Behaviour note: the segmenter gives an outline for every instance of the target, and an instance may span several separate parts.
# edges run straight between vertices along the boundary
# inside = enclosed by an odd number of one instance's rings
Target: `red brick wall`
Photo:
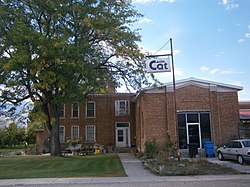
[[[135,95],[133,94],[101,94],[99,95],[92,95],[88,97],[88,99],[79,105],[79,118],[71,118],[71,103],[67,103],[65,106],[65,118],[60,120],[60,126],[65,126],[65,141],[71,137],[71,126],[75,125],[79,126],[79,136],[82,141],[82,143],[86,143],[85,130],[87,125],[96,125],[96,143],[104,145],[115,145],[115,122],[126,122],[130,123],[130,140],[131,144],[135,144],[135,126],[134,119],[135,121],[134,112],[134,107],[131,101]],[[115,116],[115,100],[130,100],[130,116]],[[86,108],[85,104],[87,100],[96,102],[95,103],[96,114],[95,118],[86,118]],[[42,139],[45,136],[39,133],[37,137],[38,143],[36,144],[41,144]]]
[[[191,85],[176,89],[176,101],[177,111],[194,111],[196,112],[207,111],[211,113],[211,129],[212,141],[217,145],[223,144],[230,139],[238,137],[238,130],[237,130],[239,119],[238,97],[236,92],[222,92],[212,91],[208,88],[204,88],[192,85]],[[172,91],[165,94],[163,90],[162,93],[147,93],[141,94],[141,96],[137,98],[136,113],[137,135],[138,137],[137,142],[142,151],[143,150],[145,141],[155,139],[158,144],[162,147],[166,139],[168,133],[172,141],[176,142],[176,121],[174,108],[173,95]]]
[[[222,144],[223,144],[232,139],[237,138],[239,137],[238,128],[238,123],[240,122],[239,115],[238,97],[236,92],[232,92],[230,93],[220,93],[218,94],[219,98],[218,102],[219,102],[220,115],[221,135],[221,142],[218,142]]]

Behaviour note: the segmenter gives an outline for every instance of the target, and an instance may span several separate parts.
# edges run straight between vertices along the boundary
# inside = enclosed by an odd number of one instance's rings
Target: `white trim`
[[[78,125],[74,125],[72,126],[71,127],[71,140],[78,140],[79,138],[79,126]],[[73,138],[73,128],[75,128],[76,126],[78,130],[77,131],[78,134],[76,139]]]
[[[79,103],[74,103],[72,104],[71,105],[71,118],[79,118],[80,114],[79,105]],[[78,116],[77,117],[73,117],[73,105],[76,104],[78,105]]]
[[[115,100],[115,116],[126,116],[130,115],[130,100]],[[120,109],[120,104],[121,102],[125,102],[125,110],[123,114]]]
[[[130,134],[130,122],[119,122],[115,122],[115,139],[116,147],[131,147]],[[122,143],[119,143],[118,140],[118,130],[122,130],[123,132],[123,138],[124,138]],[[128,124],[128,126],[122,127],[117,127],[117,125],[118,123],[123,124]]]
[[[96,142],[96,126],[94,125],[86,125],[85,130],[85,141],[88,142]],[[94,140],[89,140],[87,139],[88,135],[87,137],[88,133],[88,130],[87,132],[88,127],[93,127],[94,129]]]
[[[65,119],[65,105],[64,103],[62,109],[63,107],[63,116],[59,118],[61,119]],[[59,113],[60,115],[60,110]]]
[[[205,80],[191,77],[189,78],[176,81],[176,89],[182,88],[187,86],[192,85],[200,87],[207,89],[210,89],[210,91],[225,92],[234,92],[243,90],[243,87],[229,84],[212,81]],[[148,87],[141,89],[139,93],[142,91],[144,91],[148,93],[164,93],[165,91],[164,87],[166,87],[167,92],[173,92],[173,83],[171,82],[169,82],[162,85],[150,87]]]
[[[59,139],[60,143],[65,143],[65,126],[59,126]],[[63,136],[62,141],[60,141],[60,128],[63,128]]]
[[[86,108],[85,113],[85,117],[88,118],[95,118],[96,116],[96,105],[95,101],[86,101],[86,105],[85,110]],[[94,116],[89,116],[87,115],[88,109],[88,103],[94,103]]]

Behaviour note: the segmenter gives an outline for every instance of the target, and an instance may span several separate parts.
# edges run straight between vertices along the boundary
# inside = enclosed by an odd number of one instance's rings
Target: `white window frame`
[[[85,113],[86,118],[95,118],[96,116],[96,105],[94,101],[87,101],[86,104],[86,115]],[[93,108],[94,112],[94,115],[92,116],[88,116],[88,105],[89,103],[93,103],[94,105],[94,110]]]
[[[62,108],[61,106],[59,109],[59,116],[60,114],[60,110],[63,109],[63,116],[60,116],[61,119],[64,119],[65,117],[65,105],[64,103]]]
[[[85,135],[86,139],[85,137],[86,142],[95,142],[96,140],[96,126],[94,125],[87,125],[85,131],[86,132]],[[88,128],[93,128],[94,130],[94,132],[93,137],[94,135],[93,139],[89,140],[88,137]]]
[[[126,116],[130,115],[130,101],[128,100],[116,100],[115,103],[115,115],[118,116]],[[121,109],[121,107],[120,107],[122,102],[125,102],[125,109]]]
[[[71,128],[71,140],[79,140],[79,126],[77,125],[73,125]],[[74,137],[74,131],[75,127],[77,130],[77,135],[75,139]]]
[[[65,126],[59,126],[59,139],[60,143],[65,143]],[[61,138],[60,132],[60,128],[63,128],[63,135],[61,140],[60,136]]]
[[[79,103],[73,103],[71,106],[71,117],[74,118],[79,118]],[[73,116],[74,112],[74,104],[77,104],[78,106],[77,110],[78,114],[77,116]]]

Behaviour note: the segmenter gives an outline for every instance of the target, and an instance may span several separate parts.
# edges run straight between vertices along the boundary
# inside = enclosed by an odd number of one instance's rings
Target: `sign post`
[[[174,116],[176,124],[175,123],[176,130],[175,128],[176,134],[177,144],[176,146],[177,150],[177,154],[178,160],[180,160],[179,143],[178,121],[177,111],[176,98],[176,92],[175,75],[174,66],[173,49],[172,38],[170,38],[170,47],[171,51],[170,54],[158,55],[153,55],[145,56],[149,58],[146,62],[146,66],[147,72],[151,73],[164,72],[171,72],[171,68],[170,64],[169,55],[171,58],[172,71],[173,79],[173,93],[174,111]],[[166,57],[164,58],[157,58],[159,57]],[[169,58],[166,58],[167,57]]]

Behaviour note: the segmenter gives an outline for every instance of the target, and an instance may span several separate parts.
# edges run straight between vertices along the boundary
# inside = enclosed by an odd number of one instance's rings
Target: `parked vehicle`
[[[233,140],[228,143],[222,147],[220,147],[217,149],[218,157],[219,160],[229,159],[230,160],[234,160],[238,161],[239,164],[244,164],[244,162],[249,161],[250,161],[250,139],[243,139],[239,140]]]

